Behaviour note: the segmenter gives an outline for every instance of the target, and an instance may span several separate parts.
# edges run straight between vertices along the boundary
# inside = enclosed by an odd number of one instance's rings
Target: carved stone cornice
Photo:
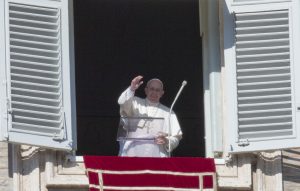
[[[40,151],[45,151],[45,149],[42,149],[39,147],[28,145],[21,145],[20,148],[20,155],[22,160],[25,159],[29,159],[34,156],[34,155]]]

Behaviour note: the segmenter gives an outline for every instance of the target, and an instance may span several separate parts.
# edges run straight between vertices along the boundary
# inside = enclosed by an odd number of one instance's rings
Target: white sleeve
[[[120,96],[118,100],[118,104],[121,105],[125,103],[127,101],[134,97],[135,92],[130,89],[130,87],[128,87]]]
[[[169,144],[168,142],[166,145],[166,150],[169,152],[173,150],[178,146],[180,141],[182,137],[182,133],[177,117],[175,113],[172,113],[171,116],[171,137],[168,138],[168,140],[170,143],[170,147],[172,148],[169,148]]]
[[[120,115],[123,116],[130,116],[132,113],[132,102],[134,95],[135,92],[130,89],[130,87],[126,89],[120,96],[118,100],[118,104],[120,105]]]
[[[167,151],[168,152],[172,151],[173,150],[178,146],[180,141],[182,137],[182,135],[177,135],[179,136],[170,136],[172,137],[168,138],[168,141],[170,141],[170,147],[172,148],[169,148],[169,143],[165,144],[165,148]]]

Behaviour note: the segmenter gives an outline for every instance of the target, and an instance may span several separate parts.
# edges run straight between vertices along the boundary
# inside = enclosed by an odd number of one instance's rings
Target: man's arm
[[[171,135],[168,139],[168,144],[167,142],[165,149],[169,152],[173,150],[178,146],[180,141],[182,138],[182,133],[179,122],[178,121],[176,114],[173,111],[170,117],[170,124],[169,124],[171,127]],[[170,141],[170,144],[169,143]],[[169,147],[170,146],[170,149]]]
[[[165,147],[167,151],[168,152],[173,151],[179,144],[180,140],[182,139],[182,135],[177,135],[175,136],[170,136],[172,137],[168,138],[168,141],[166,145],[165,143]],[[169,140],[170,142],[170,147],[172,148],[169,148]]]
[[[171,117],[171,136],[168,136],[168,133],[164,133],[162,132],[156,137],[155,142],[157,144],[163,145],[167,152],[171,152],[173,150],[178,146],[180,141],[182,138],[182,132],[180,128],[179,123],[175,114],[172,114],[173,117]]]
[[[141,81],[143,77],[141,76],[137,76],[131,81],[131,85],[121,94],[118,100],[118,104],[120,105],[120,114],[123,116],[130,116],[131,106],[132,108],[132,101],[131,103],[133,96],[134,98],[135,90],[139,88],[139,86],[143,84],[143,81]]]
[[[130,87],[129,87],[123,92],[122,93],[118,99],[118,104],[122,106],[124,104],[129,100],[134,97],[135,92],[130,89]]]

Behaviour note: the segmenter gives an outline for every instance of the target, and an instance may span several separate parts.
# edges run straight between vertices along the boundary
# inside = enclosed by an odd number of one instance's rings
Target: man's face
[[[160,99],[164,93],[164,91],[162,85],[159,81],[155,80],[154,80],[152,81],[151,81],[145,89],[145,92],[147,99],[151,101],[152,102],[156,103],[160,101]]]

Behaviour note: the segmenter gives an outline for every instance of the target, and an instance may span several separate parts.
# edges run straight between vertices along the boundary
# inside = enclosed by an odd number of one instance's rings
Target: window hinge
[[[66,139],[65,133],[66,133],[64,129],[65,127],[66,122],[65,121],[65,112],[62,112],[62,121],[60,129],[60,131],[57,135],[57,133],[54,134],[53,139],[55,141],[62,141]],[[63,108],[62,109],[63,111]]]
[[[3,137],[5,141],[8,141],[9,139],[8,133],[4,133]]]
[[[71,162],[76,162],[76,152],[73,150],[71,151],[64,156],[64,160],[66,163]]]
[[[233,160],[233,155],[231,154],[227,154],[224,159],[225,159],[225,165],[227,166],[232,164]]]
[[[248,140],[248,139],[244,140],[240,140],[239,139],[238,146],[243,147],[249,146],[250,144]]]
[[[7,113],[4,114],[4,119],[7,119],[5,120],[9,119],[9,115],[12,115],[12,111],[13,111],[11,107],[11,100],[8,98],[6,98],[6,101]],[[3,133],[3,138],[6,142],[7,141],[9,140],[9,135],[8,130],[9,132],[9,128],[7,125],[6,130],[7,131]]]
[[[60,131],[57,135],[57,133],[54,134],[53,139],[55,141],[63,141],[64,139],[64,133],[63,129],[60,129]]]
[[[7,100],[7,113],[11,115],[13,111],[11,107],[11,101],[8,97]]]

